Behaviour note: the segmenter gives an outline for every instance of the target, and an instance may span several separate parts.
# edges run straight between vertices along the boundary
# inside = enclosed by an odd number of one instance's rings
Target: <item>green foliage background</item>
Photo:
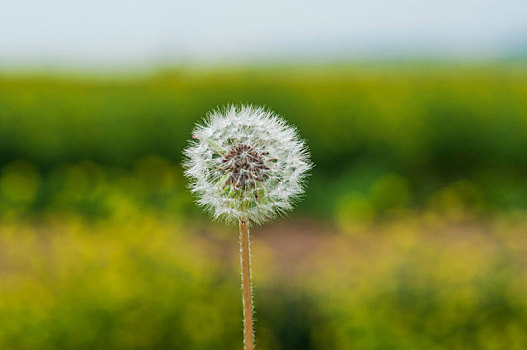
[[[212,223],[191,201],[178,163],[193,126],[210,110],[229,103],[260,103],[285,116],[307,140],[315,165],[306,196],[288,224],[277,224],[285,239],[277,245],[294,246],[280,260],[265,228],[256,229],[254,255],[256,283],[257,333],[260,349],[523,349],[527,347],[527,97],[527,68],[521,63],[481,65],[428,65],[421,63],[395,66],[371,65],[335,67],[275,67],[227,70],[174,69],[143,76],[112,77],[0,74],[0,349],[241,349],[241,312],[235,228]],[[302,235],[307,216],[320,229]],[[311,252],[307,259],[295,259],[294,248]]]

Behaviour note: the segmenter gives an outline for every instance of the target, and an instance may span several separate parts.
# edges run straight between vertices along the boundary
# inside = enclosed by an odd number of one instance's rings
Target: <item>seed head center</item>
[[[260,152],[250,145],[246,144],[234,144],[230,150],[223,156],[221,169],[227,173],[228,177],[227,182],[240,189],[256,188],[258,183],[264,181],[268,176],[265,171],[269,169],[266,165],[265,158],[266,152]]]

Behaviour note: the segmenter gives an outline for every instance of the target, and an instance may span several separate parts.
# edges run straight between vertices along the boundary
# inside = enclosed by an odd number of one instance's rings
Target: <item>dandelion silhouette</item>
[[[260,224],[292,209],[292,204],[304,192],[304,180],[312,166],[307,148],[295,129],[287,125],[285,121],[272,112],[261,107],[245,106],[241,105],[213,111],[208,115],[204,123],[196,126],[189,145],[184,152],[186,158],[184,163],[185,171],[191,182],[191,191],[196,195],[198,204],[204,207],[212,213],[215,219],[222,218],[229,222],[238,222],[240,229],[240,254],[244,318],[244,342],[246,350],[254,350],[253,313],[251,282],[249,225]]]

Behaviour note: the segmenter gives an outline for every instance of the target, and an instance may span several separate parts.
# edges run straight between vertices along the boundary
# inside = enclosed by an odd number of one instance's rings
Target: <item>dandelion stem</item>
[[[250,244],[249,231],[247,221],[245,218],[240,218],[240,260],[241,268],[242,290],[243,309],[244,329],[244,350],[253,350],[254,348],[253,313],[252,289],[251,280],[250,253]]]

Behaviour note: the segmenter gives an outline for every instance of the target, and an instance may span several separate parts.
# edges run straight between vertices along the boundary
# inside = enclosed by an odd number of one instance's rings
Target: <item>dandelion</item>
[[[191,180],[191,191],[196,195],[198,204],[204,207],[212,213],[215,219],[222,218],[229,222],[238,222],[240,230],[240,254],[244,318],[244,342],[246,350],[254,350],[253,313],[251,283],[249,226],[253,224],[260,224],[292,209],[292,205],[304,191],[304,180],[312,166],[307,148],[295,129],[287,125],[285,121],[271,111],[260,107],[246,106],[230,106],[222,110],[216,110],[210,113],[203,124],[195,127],[189,147],[184,151],[186,158],[184,164],[186,176]]]

